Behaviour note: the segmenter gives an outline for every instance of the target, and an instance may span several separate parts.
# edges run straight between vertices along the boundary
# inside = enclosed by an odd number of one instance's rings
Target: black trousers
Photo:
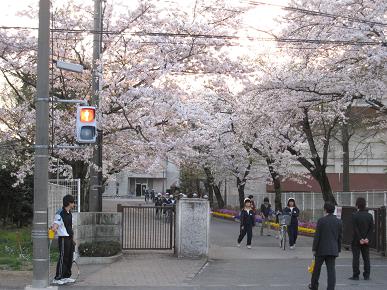
[[[288,228],[289,244],[290,246],[294,246],[295,242],[296,243],[298,235],[298,225],[289,225]]]
[[[363,259],[364,265],[364,270],[363,275],[366,279],[370,277],[370,261],[369,250],[369,246],[363,245],[352,245],[353,263],[352,261],[353,272],[353,276],[355,277],[359,277],[360,273],[359,263],[360,257],[360,252],[361,254]]]
[[[244,228],[240,230],[240,234],[238,238],[238,243],[242,243],[241,242],[246,234],[247,232],[247,245],[251,245],[252,237],[252,226],[246,225],[248,226],[244,226]]]
[[[63,278],[70,278],[71,276],[71,270],[73,259],[73,255],[75,247],[72,237],[58,237],[59,258],[57,263],[55,279],[59,280]]]
[[[328,283],[327,290],[334,290],[335,288],[336,280],[335,265],[335,261],[336,257],[334,256],[316,256],[315,259],[315,265],[313,273],[312,272],[311,285],[313,290],[318,290],[319,280],[322,264],[325,262],[327,269]]]

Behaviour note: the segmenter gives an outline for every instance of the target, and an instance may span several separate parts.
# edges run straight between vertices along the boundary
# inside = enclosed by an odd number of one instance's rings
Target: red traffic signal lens
[[[80,113],[80,121],[83,122],[93,122],[95,118],[95,109],[91,108],[81,108]]]

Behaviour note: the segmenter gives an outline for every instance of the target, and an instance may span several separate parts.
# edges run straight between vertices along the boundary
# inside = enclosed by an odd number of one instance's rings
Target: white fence
[[[49,180],[48,187],[48,223],[50,224],[54,217],[56,211],[63,206],[63,197],[68,194],[74,196],[75,201],[75,205],[74,212],[80,212],[81,205],[80,204],[81,199],[80,196],[80,179],[55,179]]]
[[[315,221],[323,215],[323,208],[324,202],[321,193],[301,192],[294,193],[284,192],[282,195],[282,203],[283,207],[285,206],[289,197],[295,198],[297,207],[301,210],[303,220]],[[376,207],[387,206],[387,192],[337,192],[333,194],[339,206],[355,206],[356,199],[359,197],[364,197],[367,202],[367,207]],[[253,194],[255,202],[258,208],[263,201],[264,197],[268,197],[274,208],[274,203],[275,193],[263,193],[261,194]],[[237,195],[227,195],[227,206],[239,206],[239,200]]]

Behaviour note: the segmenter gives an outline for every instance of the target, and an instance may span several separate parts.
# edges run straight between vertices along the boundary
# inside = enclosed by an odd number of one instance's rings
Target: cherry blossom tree
[[[360,100],[381,99],[385,93],[385,64],[382,60],[386,56],[385,43],[385,25],[383,21],[387,5],[378,1],[346,1],[291,1],[287,13],[281,21],[286,28],[276,39],[282,45],[278,52],[284,56],[284,62],[276,67],[275,60],[270,60],[263,66],[269,77],[266,83],[258,81],[256,86],[259,91],[272,90],[278,96],[272,104],[276,107],[269,111],[276,112],[279,122],[275,121],[281,146],[305,167],[320,185],[324,200],[335,202],[326,172],[330,142],[338,129],[338,125],[347,122],[345,113],[351,105]]]
[[[143,170],[155,167],[175,145],[175,136],[184,132],[184,117],[180,99],[183,94],[170,78],[183,72],[217,66],[217,62],[211,60],[211,54],[229,41],[221,36],[233,31],[243,10],[226,5],[224,1],[195,1],[183,8],[177,2],[162,6],[156,1],[139,1],[135,7],[115,2],[113,7],[106,6],[104,10],[103,54],[100,64],[103,69],[103,84],[101,92],[100,110],[101,114],[99,122],[104,135],[104,172],[108,174],[117,172],[124,169]],[[52,60],[64,60],[82,64],[86,70],[80,75],[52,68],[52,98],[71,99],[83,99],[90,94],[91,74],[91,56],[92,8],[83,1],[69,0],[62,6],[56,6],[54,0],[52,36]],[[1,71],[8,85],[8,93],[16,96],[32,117],[34,113],[33,96],[36,84],[37,37],[35,30],[2,30],[0,38],[1,58]],[[51,139],[55,144],[68,145],[74,144],[74,108],[54,103],[52,131]],[[52,151],[53,156],[58,157],[72,167],[73,178],[86,177],[92,148],[77,151],[61,149]],[[21,124],[23,115],[17,112],[23,108],[19,104],[10,107],[3,119],[18,117]],[[8,126],[5,133],[14,137],[19,135],[20,128]],[[38,11],[34,9],[30,9],[23,14],[33,19]],[[26,167],[32,169],[31,152],[25,158]],[[23,86],[29,89],[28,95],[22,91]],[[33,140],[33,130],[30,130],[29,140]],[[30,117],[28,122],[33,126],[34,118]],[[20,177],[25,169],[21,167]]]

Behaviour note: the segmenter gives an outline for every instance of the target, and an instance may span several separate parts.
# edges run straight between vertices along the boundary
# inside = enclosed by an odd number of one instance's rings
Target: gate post
[[[176,207],[176,233],[175,242],[176,252],[178,257],[188,257],[193,258],[208,257],[209,245],[210,212],[209,202],[207,199],[191,198],[183,198],[178,201]]]

